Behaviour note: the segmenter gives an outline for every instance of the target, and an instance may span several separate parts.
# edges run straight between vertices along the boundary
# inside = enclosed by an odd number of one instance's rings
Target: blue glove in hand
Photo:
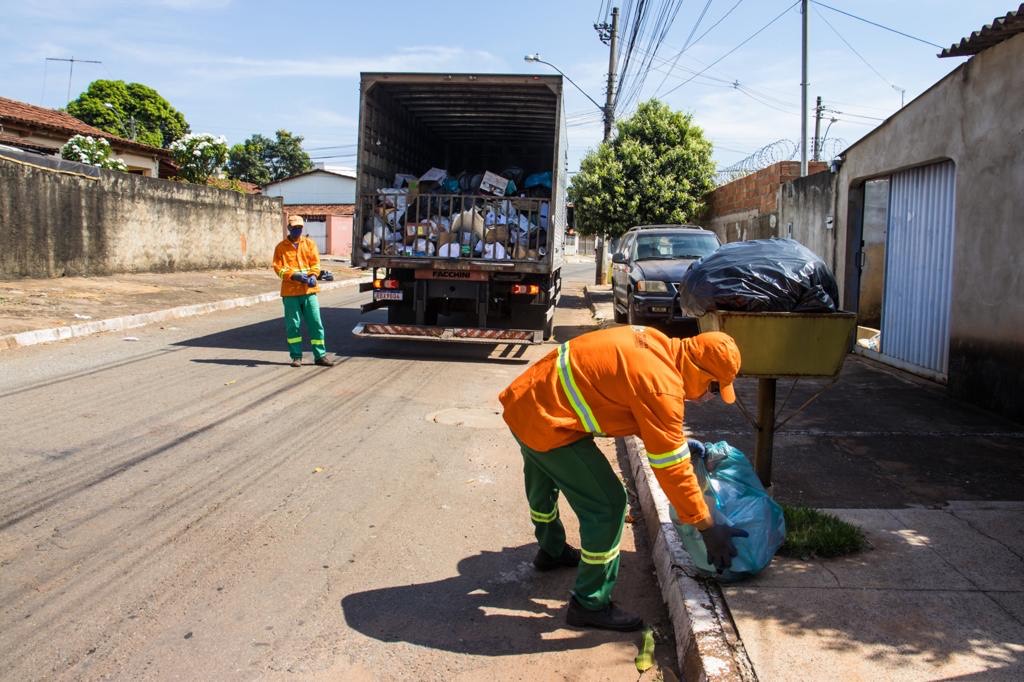
[[[291,275],[289,279],[296,282],[305,283],[307,282],[306,276],[304,274],[296,272]]]
[[[733,537],[741,537],[745,538],[749,536],[747,531],[722,523],[700,531],[702,538],[707,549],[707,561],[715,566],[719,574],[731,566],[731,558],[737,555],[737,551],[732,541]]]
[[[315,287],[317,284],[317,279],[315,275],[311,274],[306,278],[306,282],[309,287]]]
[[[687,439],[687,445],[692,459],[704,458],[705,454],[705,448],[703,442],[695,439]]]

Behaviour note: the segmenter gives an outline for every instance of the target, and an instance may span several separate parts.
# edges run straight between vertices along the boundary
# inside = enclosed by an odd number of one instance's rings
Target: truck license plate
[[[403,301],[403,292],[400,290],[374,290],[373,296],[374,301]]]

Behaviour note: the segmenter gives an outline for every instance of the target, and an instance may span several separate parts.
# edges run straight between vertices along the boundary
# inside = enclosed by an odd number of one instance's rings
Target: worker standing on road
[[[740,368],[740,353],[733,339],[722,332],[712,332],[685,339],[670,338],[655,329],[639,326],[622,326],[588,333],[566,342],[529,368],[500,394],[504,418],[522,448],[527,499],[540,548],[533,563],[538,570],[579,566],[567,613],[568,625],[628,631],[642,627],[642,619],[612,604],[611,595],[619,568],[619,546],[628,501],[622,484],[594,442],[594,435],[640,436],[655,475],[681,520],[700,529],[710,560],[721,572],[736,554],[731,538],[748,536],[745,531],[713,522],[690,462],[690,449],[683,430],[684,401],[704,398],[717,382],[723,401],[735,402],[733,381]],[[562,492],[579,519],[581,550],[566,543],[565,531],[558,517],[558,491]]]
[[[324,341],[324,328],[321,319],[317,294],[320,290],[317,279],[320,274],[320,258],[315,242],[302,234],[305,222],[301,216],[294,215],[288,218],[288,237],[280,242],[275,249],[273,260],[273,269],[282,280],[281,291],[285,314],[285,326],[292,367],[300,367],[302,363],[302,341],[301,322],[305,320],[316,365],[331,367],[335,363],[326,356]]]

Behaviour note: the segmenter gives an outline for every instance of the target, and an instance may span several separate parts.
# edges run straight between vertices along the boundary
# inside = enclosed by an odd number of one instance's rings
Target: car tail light
[[[536,295],[540,293],[540,289],[539,285],[533,284],[526,285],[524,284],[514,284],[511,288],[511,294],[519,294]]]
[[[375,279],[373,282],[373,289],[395,289],[400,288],[399,280],[395,279]]]

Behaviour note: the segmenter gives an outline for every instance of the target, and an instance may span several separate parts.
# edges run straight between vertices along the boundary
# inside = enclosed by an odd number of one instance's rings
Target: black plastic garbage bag
[[[683,275],[679,288],[680,307],[685,315],[697,317],[709,311],[780,312],[834,312],[838,310],[838,288],[833,274],[822,260],[800,243],[791,239],[765,239],[729,243],[692,264]]]

